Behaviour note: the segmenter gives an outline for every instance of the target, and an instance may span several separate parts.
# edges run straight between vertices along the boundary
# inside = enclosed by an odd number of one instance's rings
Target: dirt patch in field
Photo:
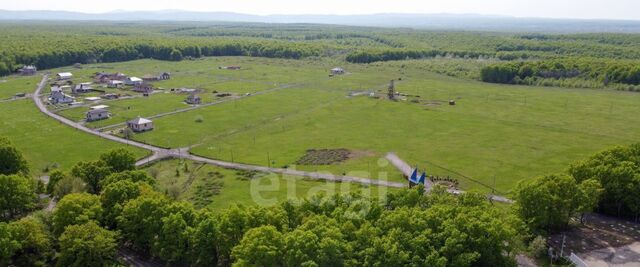
[[[345,161],[350,158],[351,151],[344,149],[309,149],[304,156],[302,156],[298,161],[294,162],[299,165],[329,165]]]
[[[349,155],[349,159],[354,159],[361,158],[372,157],[376,156],[376,153],[374,151],[366,150],[357,150],[355,151],[350,151]]]

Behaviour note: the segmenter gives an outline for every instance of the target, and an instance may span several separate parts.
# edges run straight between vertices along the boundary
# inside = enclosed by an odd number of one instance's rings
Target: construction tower
[[[391,100],[395,100],[395,89],[394,80],[391,80],[388,89],[388,98]]]

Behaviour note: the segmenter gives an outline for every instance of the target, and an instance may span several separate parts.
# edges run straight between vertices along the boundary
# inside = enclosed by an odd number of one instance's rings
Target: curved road
[[[151,151],[153,155],[137,162],[136,165],[140,166],[164,158],[181,158],[209,164],[227,168],[254,171],[277,173],[285,175],[300,176],[320,180],[325,180],[337,182],[349,182],[370,185],[374,185],[401,188],[407,187],[405,183],[394,182],[365,178],[349,176],[338,176],[326,173],[310,172],[279,168],[274,168],[215,160],[190,154],[188,148],[168,149],[163,148],[126,139],[100,132],[89,128],[54,113],[47,109],[40,96],[42,90],[46,85],[48,78],[48,74],[45,74],[32,97],[33,101],[41,112],[69,126],[96,136],[113,141],[133,146]]]

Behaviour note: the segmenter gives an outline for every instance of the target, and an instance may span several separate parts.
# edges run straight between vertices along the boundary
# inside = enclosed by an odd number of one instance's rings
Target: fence
[[[573,253],[570,254],[569,260],[577,267],[589,267],[582,259],[575,254]]]

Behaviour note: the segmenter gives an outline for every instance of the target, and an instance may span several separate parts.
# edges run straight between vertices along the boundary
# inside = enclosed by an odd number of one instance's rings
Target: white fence
[[[570,254],[569,260],[577,267],[589,267],[582,259],[575,254],[573,253]]]

